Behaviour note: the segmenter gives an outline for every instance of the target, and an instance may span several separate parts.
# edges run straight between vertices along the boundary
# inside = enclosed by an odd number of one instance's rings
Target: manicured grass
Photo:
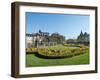
[[[39,66],[37,67],[42,66],[51,66],[64,65],[76,65],[85,64],[89,64],[89,52],[86,53],[72,57],[68,58],[56,59],[46,59],[38,57],[33,54],[26,54],[26,67],[34,67]]]

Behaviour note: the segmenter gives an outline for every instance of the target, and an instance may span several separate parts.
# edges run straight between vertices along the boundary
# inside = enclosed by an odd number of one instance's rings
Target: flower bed
[[[80,47],[76,48],[63,47],[59,49],[57,47],[55,48],[42,48],[38,49],[38,54],[46,57],[56,58],[59,57],[57,58],[62,57],[70,57],[78,55],[85,53],[87,53],[85,52],[89,49],[85,48],[78,48]]]
[[[71,48],[71,44],[68,48],[68,46],[60,45],[56,45],[58,46],[52,46],[44,48],[27,48],[26,51],[27,54],[32,53],[32,54],[36,53],[36,55],[38,55],[42,57],[53,58],[57,58],[70,57],[78,55],[85,53],[89,50],[87,46],[79,45],[81,47],[78,47],[74,46],[76,47],[72,46]]]

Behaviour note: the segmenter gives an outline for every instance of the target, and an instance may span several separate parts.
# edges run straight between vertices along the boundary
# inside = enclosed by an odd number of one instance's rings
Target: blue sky
[[[65,36],[67,38],[65,39],[72,38],[78,38],[76,37],[80,34],[81,30],[84,32],[85,32],[89,33],[89,29],[90,27],[89,23],[90,21],[90,16],[88,15],[75,15],[71,14],[73,15],[69,14],[56,14],[44,13],[40,13],[26,12],[26,33],[34,33],[39,31],[39,29],[44,32],[49,32],[50,34],[55,32],[59,32],[58,33]]]

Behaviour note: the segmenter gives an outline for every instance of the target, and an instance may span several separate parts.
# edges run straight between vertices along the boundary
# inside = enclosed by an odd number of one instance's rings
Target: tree
[[[83,33],[82,30],[80,34],[77,38],[77,42],[80,43],[89,43],[89,34],[87,32]]]
[[[84,42],[89,42],[89,33],[88,35],[85,31],[84,35],[85,39],[84,37]]]
[[[50,41],[55,42],[57,42],[57,44],[61,44],[65,41],[65,37],[64,36],[59,34],[60,33],[52,33],[50,37]]]
[[[68,39],[67,42],[69,44],[71,44],[75,43],[75,39]]]
[[[82,31],[81,31],[80,35],[77,37],[77,42],[84,42],[84,35]]]

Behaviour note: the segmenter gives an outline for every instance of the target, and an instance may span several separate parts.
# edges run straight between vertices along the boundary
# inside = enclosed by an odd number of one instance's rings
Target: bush
[[[87,48],[67,48],[63,47],[59,49],[57,48],[42,48],[38,49],[38,54],[43,56],[52,57],[70,57],[82,54],[86,52],[87,50]]]
[[[46,47],[46,48],[26,48],[26,53],[36,53],[37,55],[45,56],[45,57],[49,57],[49,58],[60,58],[60,57],[63,58],[63,57],[72,57],[72,56],[80,55],[80,54],[86,53],[88,49],[88,47],[83,45],[77,45],[81,47],[76,47],[75,45],[68,45],[67,47],[62,45],[58,45],[58,46],[50,46],[50,47]],[[68,46],[70,46],[69,48]],[[74,48],[73,46],[75,46]],[[71,46],[72,46],[72,47]]]
[[[34,52],[32,53],[37,52],[37,48],[26,48],[26,51],[27,53]]]

